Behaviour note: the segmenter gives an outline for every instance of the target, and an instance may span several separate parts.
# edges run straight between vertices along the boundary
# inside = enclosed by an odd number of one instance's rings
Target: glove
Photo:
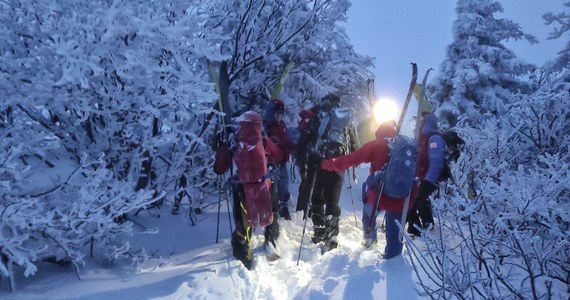
[[[338,172],[338,168],[335,167],[334,163],[334,159],[326,159],[321,162],[321,168],[325,170],[331,171],[335,171]]]
[[[231,164],[231,155],[230,150],[227,145],[228,144],[222,143],[217,149],[215,154],[214,171],[216,174],[220,175],[226,172],[229,168]]]
[[[437,189],[437,186],[429,181],[425,180],[421,180],[420,187],[417,195],[415,199],[415,206],[416,208],[424,204],[432,193]]]

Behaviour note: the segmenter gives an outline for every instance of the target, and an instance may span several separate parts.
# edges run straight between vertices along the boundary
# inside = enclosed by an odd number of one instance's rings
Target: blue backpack
[[[411,138],[399,134],[394,140],[391,146],[389,162],[384,174],[385,184],[384,182],[383,194],[395,198],[404,198],[409,195],[410,192],[414,183],[415,177],[418,153],[418,148],[416,142]]]

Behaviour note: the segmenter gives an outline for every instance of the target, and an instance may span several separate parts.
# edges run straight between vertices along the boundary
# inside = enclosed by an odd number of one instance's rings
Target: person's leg
[[[403,246],[399,239],[399,229],[395,221],[401,222],[402,213],[387,212],[385,213],[386,217],[386,245],[385,250],[384,259],[389,259],[396,256],[401,255]]]
[[[407,221],[408,225],[407,229],[407,233],[408,233],[414,236],[420,236],[421,234],[419,230],[415,227],[421,228],[421,223],[415,206],[408,212]]]
[[[434,218],[433,220],[431,201],[427,198],[422,204],[419,209],[418,211],[419,215],[419,217],[421,220],[421,228],[424,229],[428,228],[429,226],[434,224]]]
[[[303,218],[306,218],[308,213],[308,207],[310,200],[311,192],[314,188],[315,181],[317,172],[317,167],[309,165],[307,169],[304,177],[302,177],[301,185],[299,187],[299,195],[297,200],[297,204],[296,211],[304,211]]]
[[[309,214],[312,220],[314,228],[314,234],[312,239],[315,244],[324,240],[324,231],[325,227],[324,220],[324,191],[327,187],[326,179],[324,173],[325,171],[319,169],[317,172],[312,195],[311,202],[311,206]]]
[[[269,225],[264,228],[264,234],[265,240],[264,244],[267,249],[270,250],[276,254],[277,254],[277,247],[276,240],[279,238],[280,234],[280,227],[278,221],[279,216],[275,211],[274,213],[273,222]]]
[[[339,219],[341,211],[339,204],[340,195],[342,190],[343,180],[343,173],[331,172],[327,171],[326,176],[328,185],[324,192],[324,196],[326,209],[325,224],[325,247],[324,252],[335,248],[338,246],[339,222]]]
[[[372,205],[366,202],[363,206],[363,214],[362,218],[363,234],[364,246],[368,247],[375,243],[377,240],[376,219],[372,221],[372,225],[370,226],[372,211]]]
[[[288,202],[290,197],[289,188],[289,174],[287,168],[287,164],[285,163],[278,166],[279,170],[278,189],[280,205],[281,209],[280,210],[280,216],[287,220],[291,220],[291,218],[288,206]]]
[[[232,186],[233,192],[233,203],[234,219],[236,227],[235,231],[232,233],[231,242],[233,256],[242,262],[247,269],[250,269],[253,261],[253,254],[249,244],[251,229],[247,223],[247,217],[246,212],[243,208],[244,206],[243,202],[245,199],[245,194],[243,190],[243,185],[239,184],[235,184]]]

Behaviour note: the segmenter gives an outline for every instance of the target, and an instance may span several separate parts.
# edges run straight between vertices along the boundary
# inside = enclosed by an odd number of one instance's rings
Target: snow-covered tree
[[[567,180],[569,163],[567,156],[546,154],[538,157],[534,163],[513,168],[509,166],[516,156],[508,152],[513,135],[518,135],[516,129],[506,133],[495,121],[485,125],[487,129],[494,128],[498,131],[468,140],[473,143],[455,169],[456,181],[447,185],[446,195],[433,200],[434,214],[437,218],[436,229],[427,233],[424,239],[427,249],[421,250],[411,241],[406,242],[413,262],[418,272],[429,274],[421,284],[432,299],[445,298],[472,299],[564,299],[568,294],[567,288],[570,283],[570,239],[568,235],[570,228],[570,185]],[[471,198],[466,189],[472,181],[469,174],[476,174],[476,195]]]
[[[453,41],[447,48],[446,58],[440,66],[439,75],[431,85],[430,100],[436,103],[436,110],[442,121],[447,127],[453,127],[460,121],[471,125],[480,124],[483,118],[500,116],[506,112],[510,103],[514,102],[517,94],[529,92],[529,87],[522,77],[529,74],[535,67],[517,58],[514,53],[502,44],[510,39],[518,40],[524,39],[532,43],[538,41],[534,37],[524,33],[517,24],[509,20],[496,18],[495,14],[504,11],[498,2],[490,0],[459,0],[456,7],[457,18],[453,25]]]
[[[563,49],[558,52],[557,56],[550,60],[531,77],[531,83],[534,88],[533,94],[524,95],[521,100],[513,104],[507,116],[511,126],[519,132],[518,137],[520,141],[520,151],[524,153],[516,162],[523,163],[535,160],[537,156],[546,154],[567,156],[570,143],[564,137],[570,135],[570,107],[567,102],[570,97],[570,3],[565,3],[566,10],[556,14],[548,13],[543,16],[546,25],[558,24],[547,38],[551,39],[564,38],[568,41]]]
[[[570,144],[567,137],[570,132],[570,91],[568,53],[567,47],[529,78],[528,86],[532,88],[531,92],[508,98],[503,117],[480,119],[482,123],[460,129],[467,142],[468,147],[453,171],[457,179],[447,184],[441,198],[433,199],[439,235],[428,233],[426,237],[427,251],[423,252],[411,243],[407,242],[416,267],[431,274],[429,280],[421,283],[432,298],[447,297],[474,299],[567,299],[570,280],[570,235],[570,186],[568,182],[570,161]],[[558,20],[562,26],[556,29],[551,36],[561,37],[568,32],[568,13],[561,13],[554,17],[551,13],[545,16],[545,20]]]
[[[128,224],[118,224],[112,221],[124,213],[147,205],[154,200],[145,190],[152,190],[155,196],[164,195],[160,187],[173,183],[183,172],[207,180],[201,173],[211,156],[205,151],[196,150],[208,146],[197,133],[201,132],[203,116],[213,111],[210,104],[216,97],[205,66],[200,60],[208,51],[196,28],[209,17],[198,9],[197,2],[164,3],[160,2],[104,1],[77,2],[61,0],[56,2],[6,1],[0,3],[0,30],[2,38],[0,45],[0,93],[2,117],[0,180],[3,188],[0,206],[0,250],[3,259],[0,265],[0,275],[13,277],[14,266],[25,267],[24,274],[29,275],[35,272],[34,264],[49,257],[80,264],[88,242],[102,247],[104,256],[114,259],[130,250],[118,237],[131,230]],[[38,172],[47,172],[53,183],[42,190],[33,190]],[[35,166],[37,158],[44,162],[40,170]],[[186,162],[186,154],[199,152]],[[190,168],[193,161],[199,161],[199,166]],[[157,178],[148,178],[152,169]],[[67,166],[68,159],[75,165]]]
[[[557,25],[550,34],[548,39],[557,39],[562,37],[565,35],[567,36],[570,31],[570,12],[567,11],[570,9],[570,2],[567,2],[563,5],[566,7],[566,11],[562,11],[555,14],[553,13],[548,13],[543,16],[546,25]],[[558,54],[557,58],[555,59],[552,67],[554,71],[564,71],[564,77],[566,82],[570,81],[570,66],[569,68],[570,60],[570,39],[568,39],[565,47]]]
[[[286,81],[283,97],[305,88],[303,95],[322,95],[333,90],[350,96],[347,101],[358,100],[349,87],[367,77],[370,59],[361,57],[354,52],[344,32],[337,22],[345,17],[349,1],[231,1],[227,0],[205,1],[145,2],[96,0],[88,2],[65,0],[47,2],[23,0],[9,0],[0,3],[0,138],[0,185],[3,189],[0,201],[0,275],[12,278],[21,266],[27,276],[36,272],[36,263],[44,259],[81,264],[88,248],[99,249],[110,259],[132,254],[131,249],[118,238],[131,230],[129,223],[113,222],[128,212],[145,207],[152,202],[168,200],[181,191],[191,196],[213,182],[210,167],[213,155],[208,146],[218,123],[217,100],[219,95],[236,110],[262,108],[265,104],[243,101],[252,95],[265,99],[275,90],[286,66],[293,66],[292,73],[310,74],[311,78],[299,88]],[[188,191],[174,184],[183,176],[189,181]],[[218,86],[212,75],[219,76]]]
[[[272,96],[277,96],[293,107],[309,98],[319,98],[330,92],[337,92],[348,96],[346,100],[357,104],[362,98],[355,97],[352,90],[355,84],[363,85],[370,72],[366,69],[371,66],[370,59],[357,55],[352,48],[344,31],[338,23],[346,18],[349,1],[316,0],[292,1],[271,1],[251,0],[247,1],[219,0],[211,3],[212,17],[205,25],[206,31],[220,30],[223,39],[218,42],[220,58],[214,62],[219,63],[220,85],[222,99],[226,106],[231,106],[234,111],[242,111],[257,107],[263,109],[266,101]],[[283,92],[278,95],[274,95],[282,76],[286,76]]]

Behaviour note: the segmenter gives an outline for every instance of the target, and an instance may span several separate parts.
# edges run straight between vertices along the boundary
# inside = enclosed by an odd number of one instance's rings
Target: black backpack
[[[348,135],[349,127],[352,123],[353,110],[350,108],[334,108],[328,111],[321,111],[318,116],[320,121],[317,131],[317,140],[315,145],[315,149],[323,159],[343,155],[349,153],[349,145],[348,147],[350,137]]]
[[[446,144],[445,151],[445,161],[444,168],[440,175],[439,181],[444,181],[453,177],[450,166],[450,162],[456,162],[461,154],[465,145],[465,141],[461,138],[457,132],[451,130],[442,133],[438,133],[444,140]]]

